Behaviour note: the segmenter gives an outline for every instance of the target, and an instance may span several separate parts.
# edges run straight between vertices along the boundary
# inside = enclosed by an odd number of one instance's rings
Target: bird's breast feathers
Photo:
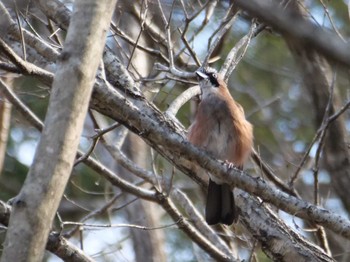
[[[194,144],[206,150],[213,156],[222,160],[227,160],[238,166],[243,165],[250,153],[252,145],[252,127],[250,123],[246,121],[242,110],[235,102],[231,104],[229,100],[222,99],[215,97],[208,96],[207,99],[203,99],[198,109],[195,120],[189,130],[189,140]]]

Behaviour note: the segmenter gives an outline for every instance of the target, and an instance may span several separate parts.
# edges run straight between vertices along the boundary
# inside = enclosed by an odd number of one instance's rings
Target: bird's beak
[[[195,72],[199,78],[203,79],[207,79],[209,77],[207,75],[202,72],[198,70],[198,71]]]

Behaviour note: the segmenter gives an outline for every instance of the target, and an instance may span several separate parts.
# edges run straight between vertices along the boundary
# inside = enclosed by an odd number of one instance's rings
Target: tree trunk
[[[64,48],[60,57],[60,63],[55,75],[48,111],[45,120],[45,127],[35,155],[33,164],[22,189],[14,202],[1,261],[42,261],[45,247],[53,219],[59,204],[71,171],[75,157],[97,70],[104,46],[106,35],[116,1],[102,2],[77,0],[73,9],[73,13]]]
[[[163,231],[159,230],[151,230],[145,231],[131,228],[130,231],[132,238],[136,261],[141,262],[166,261],[164,246],[164,238]],[[140,199],[126,208],[126,212],[128,217],[128,221],[133,224],[133,221],[140,225],[152,228],[160,224],[159,206],[156,206],[152,203],[144,201]],[[125,145],[130,149],[127,153],[132,160],[139,166],[146,169],[146,161],[150,161],[147,152],[150,150],[144,142],[137,136],[131,133],[130,133]],[[124,170],[123,175],[128,178],[128,180],[135,176],[126,170]]]

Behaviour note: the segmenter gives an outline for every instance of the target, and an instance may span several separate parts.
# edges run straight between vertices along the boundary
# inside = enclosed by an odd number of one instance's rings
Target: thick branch
[[[239,211],[243,214],[240,219],[240,220],[253,236],[262,243],[262,248],[267,255],[274,261],[302,261],[306,262],[315,261],[335,261],[328,256],[318,247],[308,241],[291,229],[281,220],[265,205],[253,197],[244,192],[240,192],[237,198],[238,205],[245,208]]]
[[[58,257],[65,261],[76,262],[90,262],[95,261],[82,252],[82,251],[71,244],[65,239],[57,233],[50,233],[47,243],[46,248]],[[11,208],[12,207],[1,201],[0,202],[0,223],[7,226],[10,218]]]
[[[183,231],[194,241],[208,253],[219,261],[230,261],[234,259],[227,248],[225,249],[219,248],[220,243],[215,240],[216,245],[206,239],[214,238],[212,236],[208,238],[208,231],[202,230],[199,232],[189,223],[183,219],[180,213],[172,203],[172,200],[161,194],[136,186],[121,178],[110,170],[94,159],[94,158],[87,156],[82,159],[83,154],[79,150],[76,156],[80,159],[87,165],[107,180],[113,185],[140,198],[158,203],[164,208],[175,221],[182,220],[180,228]],[[13,92],[10,92],[9,88],[0,79],[0,90],[3,90],[6,96],[27,120],[41,132],[43,128],[43,123],[17,98]],[[130,162],[126,163],[125,158],[119,160],[123,162],[122,166],[132,170],[129,170],[137,173],[147,180],[151,177],[154,178],[155,176],[144,171],[139,168],[131,167]],[[199,222],[195,223],[198,227],[198,224],[204,226],[203,218]],[[51,251],[56,253],[56,249],[50,249]],[[62,238],[61,243],[67,243]],[[50,73],[46,79],[50,80]],[[60,246],[54,243],[55,248]],[[145,173],[141,175],[142,171]],[[206,235],[204,238],[202,234]],[[223,249],[225,253],[221,252]]]
[[[305,49],[314,49],[326,57],[349,67],[350,65],[350,52],[349,54],[350,45],[342,41],[337,35],[325,30],[319,26],[315,25],[310,22],[295,16],[291,13],[280,7],[277,2],[271,1],[266,1],[252,0],[248,1],[244,0],[237,0],[235,3],[243,9],[272,27],[285,35],[293,41],[295,41]]]
[[[130,91],[128,93],[134,95],[127,98],[111,87],[97,81],[91,103],[96,110],[122,123],[131,130],[143,137],[147,142],[183,171],[188,172],[193,179],[196,176],[195,171],[188,160],[196,162],[203,167],[214,173],[225,177],[229,183],[234,183],[239,187],[246,191],[261,197],[265,201],[270,202],[285,211],[300,217],[322,225],[345,237],[350,238],[350,222],[347,220],[324,209],[321,209],[305,201],[296,198],[275,189],[260,179],[253,178],[247,174],[231,170],[229,175],[227,175],[227,169],[223,165],[206,155],[203,151],[199,150],[187,142],[182,135],[183,131],[159,111],[156,107],[141,96]],[[119,75],[120,79],[125,79],[124,75]],[[114,58],[113,62],[118,63]],[[133,84],[128,81],[128,85]],[[200,179],[195,181],[200,183]],[[119,81],[118,86],[122,84]]]
[[[192,145],[181,135],[181,131],[176,128],[168,119],[144,99],[141,98],[134,102],[125,98],[115,90],[108,90],[104,88],[96,88],[94,92],[94,98],[92,101],[92,106],[102,113],[113,118],[122,123],[131,130],[144,138],[146,142],[156,149],[168,159],[179,167],[180,169],[191,173],[191,165],[186,164],[186,160],[195,163],[211,172],[211,173],[219,176],[227,182],[262,198],[263,200],[271,203],[285,211],[300,217],[322,225],[340,234],[345,237],[350,238],[350,222],[342,217],[324,209],[315,206],[309,203],[275,189],[261,179],[254,178],[245,173],[234,169],[228,170],[226,166],[214,159],[210,157],[205,153]],[[112,110],[112,108],[118,108],[118,110]]]

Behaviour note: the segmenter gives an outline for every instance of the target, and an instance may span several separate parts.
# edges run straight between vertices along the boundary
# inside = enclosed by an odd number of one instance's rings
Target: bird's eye
[[[211,83],[214,87],[218,87],[219,85],[217,77],[217,74],[215,73],[213,73],[209,75],[209,79]]]

